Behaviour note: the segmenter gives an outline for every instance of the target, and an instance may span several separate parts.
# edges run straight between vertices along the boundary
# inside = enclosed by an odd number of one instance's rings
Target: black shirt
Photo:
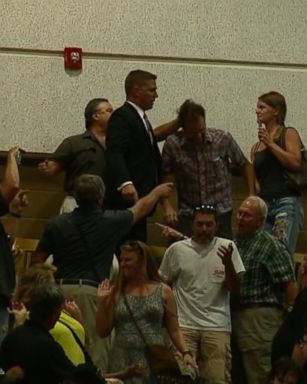
[[[269,200],[275,198],[280,198],[290,196],[295,196],[299,195],[299,191],[295,189],[292,189],[287,186],[286,181],[284,174],[285,169],[282,165],[277,159],[275,155],[268,149],[264,149],[255,153],[254,162],[254,167],[257,180],[259,182],[260,190],[259,196],[266,200]],[[276,144],[280,145],[281,138],[276,140]]]
[[[69,137],[63,140],[63,141],[56,150],[50,157],[50,159],[59,162],[62,168],[66,173],[64,187],[65,191],[71,193],[75,178],[85,173],[98,175],[105,181],[106,168],[105,149],[97,139],[90,131],[87,131],[82,134]]]
[[[99,282],[109,277],[113,256],[120,241],[131,229],[133,216],[131,211],[127,210],[119,211],[103,211],[98,207],[77,207],[73,212],[60,215],[51,220],[47,225],[36,250],[53,254],[54,263],[58,269],[58,277],[70,279],[86,279]]]
[[[291,312],[287,314],[281,326],[275,336],[272,345],[272,363],[282,357],[291,357],[294,346],[307,332],[307,286],[300,293],[297,297],[294,304],[293,308]],[[303,369],[307,371],[307,366]]]
[[[25,324],[13,330],[4,340],[1,346],[0,353],[0,358],[1,366],[6,370],[14,366],[20,366],[24,371],[24,377],[23,384],[54,384],[58,383],[65,378],[71,375],[75,368],[74,366],[66,356],[62,348],[43,327],[28,319]]]

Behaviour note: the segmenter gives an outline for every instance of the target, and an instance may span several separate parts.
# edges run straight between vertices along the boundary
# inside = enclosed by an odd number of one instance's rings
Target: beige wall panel
[[[144,0],[89,0],[85,1],[67,0],[42,1],[38,0],[1,0],[1,25],[2,32],[1,45],[8,47],[55,49],[61,49],[66,45],[79,45],[85,50],[114,53],[191,57],[198,58],[211,58],[294,63],[305,62],[306,54],[305,38],[307,30],[307,4],[305,0],[218,0],[190,0],[186,2],[178,0],[158,0],[154,1]]]
[[[153,124],[158,124],[173,117],[178,106],[187,98],[194,98],[206,106],[208,126],[226,129],[230,131],[248,155],[251,146],[257,138],[257,127],[255,115],[255,104],[260,93],[274,89],[286,95],[288,103],[288,123],[297,127],[302,133],[303,138],[307,141],[307,132],[305,128],[307,119],[307,112],[304,95],[307,88],[307,73],[303,70],[284,70],[271,68],[203,65],[162,63],[146,63],[135,61],[101,60],[94,59],[86,60],[82,74],[74,76],[68,74],[64,71],[62,58],[54,57],[2,55],[0,62],[1,84],[0,105],[2,124],[1,150],[19,142],[27,150],[42,152],[53,151],[64,137],[83,132],[83,109],[88,100],[94,97],[107,96],[117,107],[124,100],[123,79],[131,69],[141,68],[153,71],[158,74],[158,89],[159,97],[150,116]]]

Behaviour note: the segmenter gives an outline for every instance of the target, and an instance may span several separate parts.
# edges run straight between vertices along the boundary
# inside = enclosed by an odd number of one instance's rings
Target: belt
[[[249,309],[266,308],[276,308],[282,310],[282,306],[280,304],[274,303],[244,303],[246,304],[242,304],[235,308],[233,309],[236,310],[244,310]]]
[[[58,279],[58,281],[57,281],[59,285],[80,285],[80,286],[84,285],[91,286],[97,288],[99,285],[99,283],[91,280],[83,279]]]

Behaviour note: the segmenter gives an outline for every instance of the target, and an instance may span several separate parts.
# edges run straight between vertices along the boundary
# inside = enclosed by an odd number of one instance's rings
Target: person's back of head
[[[37,286],[32,292],[29,304],[29,313],[30,320],[34,321],[42,325],[49,330],[52,329],[59,317],[64,303],[64,296],[59,286],[52,284],[42,284],[44,285]]]
[[[101,205],[104,198],[105,190],[105,186],[100,176],[96,175],[88,174],[83,174],[75,179],[73,189],[74,196],[79,206],[92,206]]]

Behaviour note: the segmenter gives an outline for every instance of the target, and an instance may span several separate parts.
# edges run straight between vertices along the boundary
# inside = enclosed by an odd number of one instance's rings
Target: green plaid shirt
[[[246,270],[241,282],[240,295],[240,304],[261,303],[270,303],[283,304],[284,300],[284,291],[277,285],[295,281],[295,276],[293,260],[284,246],[275,238],[263,230],[257,230],[254,234],[245,238],[238,238],[237,242],[237,246]]]

